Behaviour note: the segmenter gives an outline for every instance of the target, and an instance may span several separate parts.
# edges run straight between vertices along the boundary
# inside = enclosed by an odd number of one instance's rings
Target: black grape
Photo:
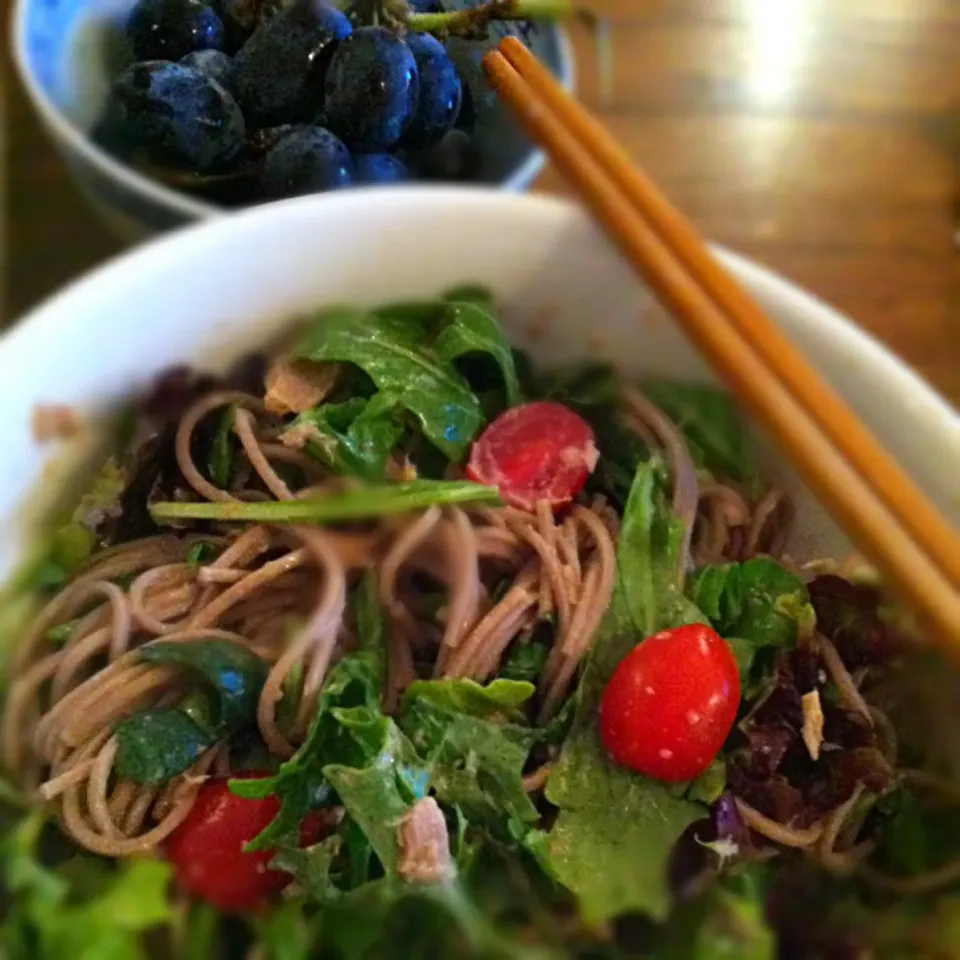
[[[224,43],[224,31],[223,24],[212,8],[199,0],[140,0],[132,9],[127,22],[127,35],[136,61],[159,60],[177,60],[194,51],[208,49],[221,49]]]
[[[167,61],[148,61],[130,66],[117,77],[112,87],[108,109],[112,124],[121,130],[124,138],[133,147],[144,151],[150,160],[161,165],[171,165],[199,172],[210,172],[223,168],[238,156],[244,145],[245,123],[238,105],[220,84],[192,68]]]
[[[413,54],[405,42],[385,28],[373,26],[356,29],[338,48],[330,62],[325,87],[324,123],[339,136],[353,150],[366,153],[384,152],[397,144],[415,112],[419,94],[419,78]]]
[[[410,173],[404,163],[398,158],[390,154],[379,153],[375,154],[362,154],[354,156],[354,176],[357,183],[367,184],[404,182],[410,179]]]
[[[443,45],[432,35],[424,33],[409,33],[405,40],[414,57],[417,66],[419,79],[419,99],[417,109],[404,134],[404,143],[413,146],[422,146],[439,140],[454,124],[460,111],[461,99],[461,82],[456,70]]]
[[[439,142],[423,150],[409,152],[405,159],[408,164],[414,166],[425,179],[451,181],[459,181],[475,179],[479,172],[479,159],[475,142],[465,131],[453,128]]]
[[[319,0],[295,0],[292,5],[282,10],[265,23],[242,47],[235,57],[235,72],[238,100],[252,126],[272,126],[311,120],[315,117],[323,102],[324,78],[331,56],[340,42],[350,35],[351,27],[345,15]]]
[[[233,60],[224,52],[216,50],[201,50],[189,54],[180,60],[181,64],[194,69],[217,82],[232,95],[235,95],[234,72]]]
[[[352,180],[352,161],[348,150],[338,138],[322,127],[303,127],[281,139],[266,155],[260,177],[261,192],[266,199],[274,199],[312,193],[347,186]]]
[[[226,34],[226,49],[233,54],[248,40],[251,35],[277,13],[281,5],[279,0],[215,0],[217,12],[223,22]]]

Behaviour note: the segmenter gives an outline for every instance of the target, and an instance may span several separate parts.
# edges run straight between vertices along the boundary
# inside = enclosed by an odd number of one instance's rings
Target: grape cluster
[[[412,179],[470,179],[478,172],[472,133],[475,112],[470,87],[480,79],[457,65],[453,49],[433,35],[392,24],[366,22],[361,2],[341,12],[327,0],[138,0],[126,23],[126,38],[133,59],[115,78],[94,136],[107,150],[157,178],[221,204],[239,205],[360,184],[401,182]],[[444,12],[436,0],[411,0],[410,10],[423,13]]]

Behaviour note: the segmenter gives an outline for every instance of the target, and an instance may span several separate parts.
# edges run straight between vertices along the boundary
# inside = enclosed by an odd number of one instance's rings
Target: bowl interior
[[[163,368],[184,362],[214,369],[271,341],[295,317],[330,302],[372,303],[431,295],[465,280],[490,286],[505,306],[503,317],[514,343],[530,349],[543,366],[595,355],[612,361],[629,374],[648,372],[690,379],[711,379],[709,372],[668,316],[661,310],[583,213],[561,201],[465,189],[405,189],[343,193],[280,203],[198,226],[140,248],[50,300],[0,341],[0,383],[4,383],[3,458],[0,464],[0,578],[22,553],[64,481],[104,436],[101,418]],[[826,307],[758,267],[724,253],[726,263],[954,521],[960,522],[955,480],[960,470],[960,422],[933,392],[881,348]],[[769,476],[795,493],[802,517],[793,551],[799,556],[845,553],[846,542],[804,491],[791,470],[758,435],[758,450]],[[31,414],[37,403],[73,405],[85,415],[79,435],[67,443],[40,448],[31,435]]]
[[[90,130],[101,113],[113,75],[131,58],[123,37],[123,26],[135,0],[19,0],[16,40],[19,60],[32,95],[43,99],[48,121],[52,118],[83,134]],[[542,155],[536,152],[481,77],[480,61],[484,53],[506,35],[517,35],[570,88],[573,82],[573,63],[565,33],[554,25],[516,22],[491,24],[490,37],[484,41],[450,40],[448,50],[474,94],[476,113],[475,136],[479,152],[479,181],[524,188],[542,164]],[[461,9],[471,5],[470,0],[443,0],[446,9]],[[94,161],[103,155],[94,147],[86,159]],[[195,203],[195,212],[203,212],[206,203]]]

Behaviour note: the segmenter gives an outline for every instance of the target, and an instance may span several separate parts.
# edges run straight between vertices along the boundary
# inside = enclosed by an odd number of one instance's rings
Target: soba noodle
[[[230,767],[227,745],[213,746],[187,771],[162,789],[130,783],[111,774],[117,747],[112,726],[133,711],[178,701],[188,682],[180,669],[140,663],[136,652],[155,641],[186,643],[202,638],[220,638],[244,645],[270,665],[257,710],[258,729],[271,754],[289,758],[304,735],[329,665],[352,644],[346,613],[348,578],[366,566],[379,568],[381,598],[390,623],[390,661],[384,707],[394,709],[404,688],[417,676],[414,660],[432,662],[431,676],[492,679],[508,646],[545,616],[556,616],[556,637],[538,682],[538,721],[547,722],[564,698],[608,604],[614,580],[617,516],[601,498],[592,498],[558,519],[545,503],[533,514],[510,508],[433,508],[350,535],[299,526],[248,525],[201,538],[218,553],[200,566],[186,562],[197,537],[161,534],[97,553],[77,577],[40,612],[19,648],[0,737],[4,765],[59,809],[64,830],[81,845],[105,856],[125,856],[154,848],[184,820],[204,772]],[[195,427],[210,413],[231,406],[245,467],[235,472],[242,484],[255,477],[279,500],[343,488],[342,477],[317,482],[318,464],[303,453],[274,442],[276,429],[258,397],[240,392],[219,390],[200,398],[183,413],[175,438],[176,461],[185,479],[201,498],[218,502],[259,499],[259,490],[244,485],[220,490],[205,477],[190,455]],[[741,531],[747,544],[775,544],[782,536],[766,531],[782,498],[771,492],[754,508],[733,487],[710,486],[698,498],[696,474],[677,429],[633,387],[623,393],[624,423],[664,448],[673,467],[674,507],[691,539],[695,526],[709,528],[694,540],[694,555],[728,556],[734,532]],[[448,600],[429,622],[416,612],[416,575],[428,575],[443,585]],[[296,671],[303,677],[293,723],[283,729],[276,714],[288,680]],[[275,469],[278,464],[297,466],[311,485],[295,491]],[[54,650],[44,638],[49,630],[75,620],[65,644]],[[497,600],[489,589],[492,576],[513,578]],[[718,524],[713,504],[734,503]],[[547,775],[543,767],[528,784],[541,784]]]
[[[348,596],[363,570],[375,569],[386,630],[387,666],[381,708],[395,713],[408,686],[417,679],[462,678],[484,684],[497,677],[511,650],[532,642],[541,622],[552,623],[550,647],[536,679],[535,722],[545,726],[555,717],[572,689],[610,602],[617,574],[618,512],[603,496],[582,494],[559,514],[544,500],[530,513],[510,506],[435,506],[403,515],[332,529],[296,524],[212,523],[199,533],[189,525],[101,550],[39,611],[16,650],[0,730],[2,765],[56,813],[64,832],[81,847],[106,857],[126,857],[156,849],[185,821],[204,778],[236,771],[228,739],[208,746],[184,772],[161,785],[136,783],[117,774],[117,723],[139,711],[178,705],[192,688],[186,667],[146,662],[140,654],[153,645],[219,640],[238,645],[262,659],[268,670],[256,705],[256,726],[267,751],[279,760],[292,757],[307,735],[329,669],[359,642]],[[354,486],[353,479],[331,474],[281,427],[262,399],[248,392],[217,389],[190,403],[177,425],[173,449],[180,474],[201,501],[230,503],[322,497]],[[618,403],[622,425],[663,454],[670,470],[672,510],[681,527],[678,579],[707,564],[744,561],[762,555],[782,560],[794,516],[790,499],[774,487],[755,497],[744,485],[699,473],[680,429],[634,386],[623,386]],[[936,889],[960,876],[957,862],[911,880],[888,876],[865,863],[875,844],[857,839],[869,799],[861,781],[843,799],[812,823],[780,821],[737,795],[736,810],[754,840],[803,852],[836,874],[856,871],[870,883],[898,894]],[[889,715],[861,689],[867,670],[851,673],[831,639],[814,633],[802,638],[836,689],[838,703],[866,729],[892,773],[897,764],[899,738]],[[237,459],[228,488],[217,487],[194,460],[194,435],[205,417],[232,407]],[[523,790],[541,796],[559,754],[553,747],[523,770]],[[817,715],[804,736],[815,762],[824,739],[819,694],[811,693]],[[930,790],[948,790],[943,781],[924,771],[900,771]],[[410,476],[410,462],[400,455],[389,465],[394,476]],[[431,603],[424,603],[424,583],[430,584]]]

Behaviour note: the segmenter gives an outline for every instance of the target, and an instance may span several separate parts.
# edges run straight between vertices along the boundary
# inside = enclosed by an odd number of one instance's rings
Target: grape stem
[[[550,21],[568,18],[578,14],[575,6],[567,0],[488,0],[475,6],[461,10],[439,13],[415,13],[396,9],[397,19],[409,30],[449,35],[474,35],[482,32],[491,21],[498,20]]]

